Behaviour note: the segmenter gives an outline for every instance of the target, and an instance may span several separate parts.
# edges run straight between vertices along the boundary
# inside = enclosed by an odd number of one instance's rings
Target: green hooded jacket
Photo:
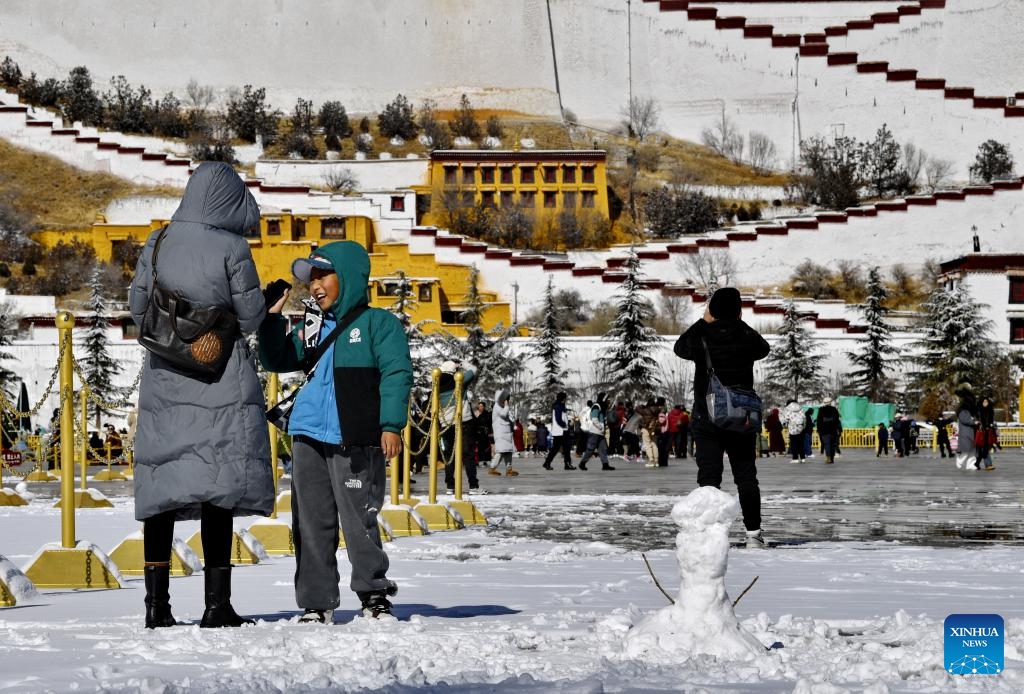
[[[351,323],[335,341],[333,348],[335,398],[345,445],[380,446],[381,431],[399,433],[407,423],[409,398],[412,385],[412,367],[408,343],[403,326],[397,317],[384,309],[368,308]],[[365,249],[354,241],[338,241],[321,246],[315,254],[330,261],[339,277],[340,291],[338,299],[328,310],[338,321],[353,309],[368,304],[370,261]],[[259,330],[259,357],[263,367],[272,372],[289,372],[301,370],[304,348],[300,335],[301,323],[288,334],[286,319],[280,314],[268,314]]]

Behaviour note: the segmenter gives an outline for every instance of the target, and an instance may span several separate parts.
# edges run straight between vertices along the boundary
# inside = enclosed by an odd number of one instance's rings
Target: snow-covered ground
[[[636,648],[637,626],[665,612],[668,602],[654,586],[641,557],[642,535],[622,544],[615,537],[642,533],[647,526],[625,510],[640,504],[667,512],[694,484],[688,475],[676,494],[652,494],[496,493],[474,498],[492,526],[397,540],[388,545],[392,577],[402,586],[396,601],[397,622],[376,622],[357,616],[355,598],[345,595],[332,627],[298,625],[292,585],[294,560],[288,556],[234,569],[234,603],[240,612],[259,618],[257,626],[235,630],[201,630],[195,625],[202,613],[202,574],[171,580],[173,614],[188,625],[153,631],[143,629],[142,578],[127,578],[122,591],[47,591],[22,606],[0,610],[0,692],[57,691],[209,692],[261,691],[794,692],[805,694],[928,692],[1018,692],[1024,689],[1024,549],[1018,544],[939,548],[904,542],[810,542],[767,551],[730,549],[724,585],[731,603],[756,576],[758,581],[735,609],[741,629],[763,645],[784,644],[760,655],[729,656],[708,636],[698,649],[706,655]],[[951,613],[997,613],[1006,620],[1005,672],[997,676],[951,676],[943,669],[943,620]],[[0,508],[0,552],[19,566],[59,534],[59,514],[42,495],[25,508]],[[108,550],[137,529],[129,497],[113,497],[114,508],[79,513],[77,536]],[[677,599],[709,583],[694,575],[680,588],[680,567],[687,557],[669,549],[653,549],[646,554],[666,591]],[[802,475],[812,490],[826,484],[822,468],[767,462],[764,475],[767,487],[789,486]],[[933,486],[926,475],[899,473],[889,462],[873,468],[908,492],[901,504],[916,505],[909,488]],[[571,530],[562,541],[529,532],[529,520],[540,511]],[[1010,483],[1021,454],[1005,453],[1000,468],[1009,479],[974,475],[951,487]],[[532,483],[536,459],[515,482],[487,479],[492,491]],[[599,486],[606,473],[554,474],[556,480],[584,479]],[[944,476],[952,474],[936,461],[915,458],[912,463]],[[857,464],[849,457],[828,473],[856,476]],[[777,516],[786,503],[767,500],[772,526],[783,527]],[[176,534],[188,538],[198,524],[181,523]],[[794,502],[826,516],[798,493]],[[686,633],[686,621],[659,627]],[[665,548],[665,535],[646,546]],[[722,558],[704,557],[713,569]],[[844,487],[866,486],[865,477]],[[687,472],[675,463],[665,472]],[[845,493],[848,505],[863,501]]]

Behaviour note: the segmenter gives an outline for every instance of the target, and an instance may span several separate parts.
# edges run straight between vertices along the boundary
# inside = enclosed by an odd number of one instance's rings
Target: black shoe
[[[616,468],[610,465],[603,465],[601,469],[604,470],[614,471]]]
[[[565,470],[576,470],[577,468],[570,463],[566,463],[564,467]]]
[[[208,567],[204,568],[205,598],[206,609],[200,623],[200,628],[239,627],[246,624],[256,624],[253,620],[241,617],[235,611],[230,603],[231,591],[231,566],[227,567]]]
[[[376,592],[363,595],[366,597],[361,597],[363,615],[368,618],[379,619],[384,616],[392,616],[392,604],[387,598],[383,592]]]
[[[547,463],[546,463],[542,465],[543,468],[547,470],[551,470],[553,469],[551,465]]]
[[[171,607],[169,603],[169,581],[170,569],[169,562],[167,566],[155,566],[149,565],[144,567],[144,577],[146,592],[145,602],[146,608],[145,625],[148,629],[175,626],[177,622],[171,613]]]
[[[304,613],[299,619],[299,623],[308,623],[331,624],[333,623],[333,616],[334,610],[330,609],[324,610],[306,609]]]
[[[580,470],[585,471],[587,470],[586,463],[583,462],[579,463],[578,468]]]

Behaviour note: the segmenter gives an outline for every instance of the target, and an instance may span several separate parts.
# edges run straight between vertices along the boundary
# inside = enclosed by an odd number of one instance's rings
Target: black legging
[[[233,511],[216,506],[208,502],[203,502],[201,510],[201,535],[205,564],[209,567],[222,568],[230,566],[230,558],[233,533]],[[144,558],[146,563],[161,563],[170,561],[174,526],[177,510],[170,510],[144,520]]]
[[[571,441],[568,432],[553,437],[552,445],[547,454],[543,465],[548,466],[560,452],[563,457],[563,461],[565,465],[571,465]]]

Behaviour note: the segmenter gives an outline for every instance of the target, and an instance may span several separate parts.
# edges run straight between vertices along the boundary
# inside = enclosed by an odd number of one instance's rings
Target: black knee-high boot
[[[145,602],[146,608],[145,626],[150,629],[154,628],[175,626],[177,622],[171,613],[171,607],[169,601],[169,586],[170,568],[169,563],[160,563],[146,564],[144,568],[144,576],[146,592]]]
[[[204,570],[205,592],[205,600],[206,608],[200,624],[202,628],[237,627],[247,624],[255,624],[253,620],[243,618],[237,614],[230,603],[231,591],[231,567],[211,567],[207,566]]]

